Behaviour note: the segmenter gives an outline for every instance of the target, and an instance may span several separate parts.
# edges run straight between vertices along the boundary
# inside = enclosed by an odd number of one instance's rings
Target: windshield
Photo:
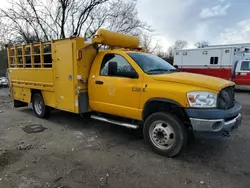
[[[170,72],[178,71],[176,68],[171,65],[166,61],[159,57],[155,55],[144,53],[135,53],[131,52],[127,54],[140,66],[140,67],[145,73],[150,74],[162,74]]]

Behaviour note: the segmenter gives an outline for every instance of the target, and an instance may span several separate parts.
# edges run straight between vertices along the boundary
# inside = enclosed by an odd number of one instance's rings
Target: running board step
[[[100,117],[95,115],[91,115],[91,118],[94,119],[105,122],[113,124],[122,126],[133,129],[137,129],[140,127],[137,125],[131,124],[117,121],[115,120],[108,119],[103,117]]]

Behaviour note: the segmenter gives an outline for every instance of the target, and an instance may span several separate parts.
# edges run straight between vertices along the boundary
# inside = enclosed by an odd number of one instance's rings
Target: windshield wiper
[[[161,71],[165,71],[163,72],[167,71],[171,71],[168,69],[163,69],[157,68],[159,69],[153,69],[146,71],[149,72]]]
[[[171,69],[168,71],[173,72],[180,72],[180,70],[176,69]]]

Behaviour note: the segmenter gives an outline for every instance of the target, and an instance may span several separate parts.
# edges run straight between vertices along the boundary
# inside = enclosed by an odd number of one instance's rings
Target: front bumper
[[[212,109],[186,109],[186,112],[190,119],[190,120],[193,130],[195,137],[204,138],[220,138],[227,135],[233,130],[238,128],[241,124],[242,117],[241,112],[242,107],[240,103],[236,102],[235,101],[234,107],[228,110]]]

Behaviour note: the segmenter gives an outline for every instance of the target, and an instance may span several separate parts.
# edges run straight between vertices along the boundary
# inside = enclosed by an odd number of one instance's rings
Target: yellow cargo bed
[[[78,105],[78,91],[83,91],[87,92],[87,83],[89,70],[92,62],[96,54],[96,50],[94,49],[92,44],[85,43],[83,38],[77,37],[78,38],[73,38],[42,43],[26,45],[10,47],[8,50],[8,56],[9,68],[12,92],[13,99],[27,103],[30,103],[32,99],[32,91],[40,91],[42,94],[46,105],[63,110],[77,113],[79,112]]]

